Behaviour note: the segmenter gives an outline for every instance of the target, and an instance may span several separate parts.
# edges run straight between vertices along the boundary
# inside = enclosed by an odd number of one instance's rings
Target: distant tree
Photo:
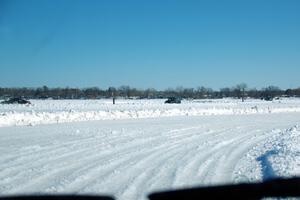
[[[43,95],[47,96],[49,92],[49,88],[48,87],[44,85],[42,88],[43,90]]]
[[[212,88],[207,88],[205,89],[206,91],[206,98],[213,98],[214,96],[214,92]]]
[[[210,88],[203,87],[191,88],[185,88],[181,86],[176,88],[177,89],[170,88],[163,90],[158,91],[153,88],[150,88],[145,90],[141,89],[131,88],[128,86],[122,86],[117,89],[114,87],[110,87],[106,90],[103,90],[97,87],[84,88],[84,89],[65,87],[67,88],[49,88],[46,86],[35,88],[6,88],[0,87],[0,98],[19,97],[32,98],[36,98],[50,97],[54,99],[78,99],[82,98],[87,99],[93,99],[105,97],[113,98],[114,100],[118,96],[126,98],[134,97],[141,98],[163,98],[172,97],[195,98],[203,99],[204,98],[216,98],[231,97],[240,98],[244,101],[245,97],[258,98],[265,98],[267,97],[272,98],[282,96],[291,96],[300,97],[300,88],[292,89],[282,90],[278,87],[274,86],[270,86],[259,90],[255,89],[248,89],[246,84],[240,84],[232,88],[222,88],[218,91],[215,91]]]
[[[119,95],[123,97],[128,98],[131,96],[130,89],[130,87],[128,86],[123,86],[125,85],[121,86],[119,88],[118,87]]]
[[[220,91],[220,97],[223,97],[221,98],[225,97],[226,97],[226,98],[231,96],[231,89],[227,87],[228,88],[221,88]]]
[[[281,89],[279,87],[275,86],[268,86],[267,88],[263,88],[262,91],[262,98],[270,98],[272,99],[276,97],[276,96],[280,96],[284,94],[283,90],[282,92]]]
[[[96,99],[100,97],[101,92],[99,88],[97,87],[89,87],[91,88],[87,88],[83,90],[85,98],[92,99]],[[69,88],[67,92],[68,92],[68,96],[73,97],[74,97],[74,93],[75,91],[78,92],[78,91],[75,90],[77,89],[71,89]],[[72,92],[73,94],[71,94]]]
[[[130,88],[129,92],[129,96],[132,97],[139,97],[143,96],[143,94],[144,92],[138,89],[134,88]]]
[[[288,89],[285,91],[285,95],[288,96],[294,96],[294,91],[292,89]]]
[[[172,97],[176,97],[177,95],[176,91],[172,88],[167,88],[166,90],[162,92],[162,96],[165,98]]]
[[[196,98],[203,99],[203,98],[207,98],[208,93],[208,89],[202,86],[201,87],[197,87],[196,91],[195,92]]]
[[[109,87],[107,91],[108,91],[108,96],[111,97],[115,96],[117,91],[115,87]]]
[[[144,96],[143,94],[144,97],[149,99],[152,98],[157,98],[157,91],[153,88],[149,88],[144,91]]]
[[[236,93],[238,98],[240,99],[241,97],[242,101],[243,102],[244,102],[246,95],[247,84],[243,83],[239,84],[235,87],[235,89]]]
[[[298,89],[294,89],[294,92],[295,96],[300,97],[300,88],[296,88]]]
[[[260,91],[259,91],[255,88],[251,88],[253,89],[248,89],[247,92],[248,97],[254,98],[258,99],[256,98],[260,98]]]
[[[183,89],[181,96],[184,98],[193,98],[194,96],[194,89],[192,88],[187,88]]]

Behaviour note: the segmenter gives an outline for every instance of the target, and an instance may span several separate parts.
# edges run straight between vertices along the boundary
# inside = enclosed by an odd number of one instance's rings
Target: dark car
[[[169,97],[165,102],[165,103],[172,104],[180,104],[181,102],[181,98],[175,97]]]
[[[266,97],[262,97],[261,100],[269,101],[273,101],[273,97],[269,96],[264,96]]]
[[[1,104],[31,104],[31,102],[25,99],[21,98],[9,98],[11,99],[1,102]]]

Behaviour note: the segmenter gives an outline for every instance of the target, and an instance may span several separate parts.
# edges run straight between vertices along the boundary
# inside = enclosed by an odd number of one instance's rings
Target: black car
[[[172,104],[180,104],[181,102],[181,98],[175,97],[169,97],[165,102],[165,103]]]
[[[273,97],[269,96],[264,96],[266,97],[262,97],[261,100],[269,101],[273,101]]]
[[[8,100],[1,102],[1,104],[31,104],[31,102],[25,99],[21,98],[18,98],[14,97],[16,98],[11,98]]]

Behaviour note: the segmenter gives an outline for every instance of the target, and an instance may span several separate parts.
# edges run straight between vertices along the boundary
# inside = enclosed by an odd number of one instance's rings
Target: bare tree
[[[247,84],[245,83],[240,83],[242,84],[238,84],[236,87],[236,89],[238,93],[238,98],[241,98],[242,100],[242,102],[244,102],[246,95],[245,94],[247,86]]]
[[[275,86],[268,86],[268,87],[263,89],[262,94],[262,98],[271,100],[277,96],[283,95],[283,93],[280,89],[279,87]]]
[[[225,88],[221,88],[220,91],[220,97],[223,97],[221,98],[226,97],[230,97],[231,95],[231,89],[227,87]]]
[[[121,96],[129,98],[131,95],[130,91],[130,87],[128,86],[120,86],[118,89]]]
[[[213,98],[236,97],[244,101],[246,97],[256,98],[271,99],[275,97],[286,96],[291,96],[300,97],[300,88],[283,90],[275,86],[270,86],[259,90],[255,89],[248,89],[246,84],[239,84],[232,88],[222,88],[218,91],[215,91],[209,88],[204,87],[192,88],[177,87],[177,89],[169,88],[165,90],[158,91],[152,88],[144,90],[142,89],[131,88],[128,86],[122,86],[117,89],[114,87],[110,87],[106,90],[103,90],[97,87],[91,87],[82,89],[76,88],[49,88],[46,86],[35,88],[4,88],[0,87],[0,98],[5,99],[12,97],[21,97],[37,99],[43,98],[64,99],[83,99],[113,98],[113,103],[115,103],[115,98],[119,96],[127,98],[133,97],[142,98],[162,98],[171,97],[196,98]]]

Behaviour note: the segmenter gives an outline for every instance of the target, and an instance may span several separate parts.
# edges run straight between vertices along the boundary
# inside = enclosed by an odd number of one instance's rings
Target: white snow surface
[[[0,127],[9,126],[16,126],[60,123],[84,121],[99,120],[126,119],[149,118],[180,116],[227,115],[261,114],[274,113],[300,112],[300,99],[283,99],[269,102],[258,100],[248,100],[242,103],[241,100],[233,99],[209,100],[184,100],[182,104],[164,104],[165,99],[159,100],[117,100],[117,105],[112,105],[112,100],[107,99],[105,100],[32,100],[32,105],[0,105]]]
[[[39,101],[34,101],[32,106],[6,105],[0,105],[1,118],[0,137],[0,194],[5,195],[16,194],[43,193],[110,194],[121,200],[129,199],[133,200],[146,199],[148,193],[169,189],[218,184],[261,181],[279,177],[287,177],[300,176],[300,101],[296,99],[283,99],[279,101],[267,102],[255,100],[248,100],[244,103],[230,99],[224,100],[185,101],[180,105],[165,105],[162,100],[119,100],[117,105],[113,105],[107,100],[97,100],[59,101],[55,100]],[[51,119],[51,115],[59,116],[59,120]]]

